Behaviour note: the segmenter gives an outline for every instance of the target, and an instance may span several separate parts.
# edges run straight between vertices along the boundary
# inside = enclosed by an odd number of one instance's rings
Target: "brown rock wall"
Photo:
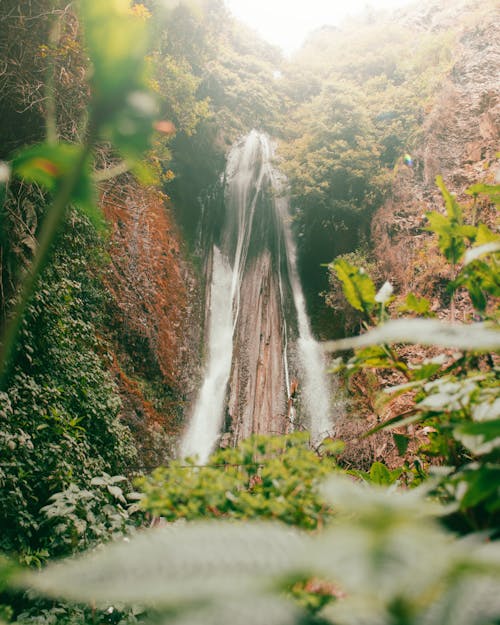
[[[247,312],[238,319],[235,334],[235,353],[230,377],[228,410],[231,418],[233,437],[235,443],[255,433],[284,433],[286,429],[286,388],[283,355],[283,338],[282,314],[277,273],[273,267],[271,253],[264,250],[247,269],[241,286],[240,307]]]

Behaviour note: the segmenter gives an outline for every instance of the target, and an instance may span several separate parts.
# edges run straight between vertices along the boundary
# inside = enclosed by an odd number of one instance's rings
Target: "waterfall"
[[[308,418],[309,429],[313,443],[317,443],[330,434],[332,429],[331,406],[331,393],[326,371],[327,364],[322,349],[312,334],[306,312],[305,301],[301,286],[298,278],[296,268],[292,265],[292,272],[291,276],[294,301],[297,311],[299,331],[298,346],[298,353],[303,382],[301,402],[304,407],[304,411]],[[293,249],[290,236],[289,249]]]
[[[288,271],[298,323],[298,346],[299,376],[302,380],[302,392],[301,401],[307,420],[313,443],[318,443],[332,432],[332,398],[331,385],[326,372],[327,365],[325,355],[318,342],[314,339],[307,314],[305,298],[303,292],[297,269],[297,255],[295,242],[293,238],[290,226],[289,202],[285,192],[286,182],[280,172],[273,168],[270,162],[270,175],[272,186],[276,194],[275,202],[280,217],[284,235]]]
[[[222,427],[223,411],[225,392],[231,366],[233,326],[232,308],[231,299],[227,296],[232,287],[233,279],[233,273],[227,260],[222,255],[218,248],[214,246],[212,261],[212,278],[210,290],[209,319],[209,350],[207,367],[203,383],[188,430],[182,443],[181,451],[182,457],[197,456],[200,462],[205,463],[216,444]]]
[[[210,279],[207,336],[208,346],[204,380],[180,449],[183,456],[197,455],[200,462],[205,462],[216,445],[225,421],[231,426],[229,436],[233,444],[253,433],[284,433],[299,427],[307,427],[315,443],[332,431],[330,386],[322,350],[312,335],[296,264],[296,249],[290,226],[289,206],[283,178],[273,166],[273,147],[267,136],[254,130],[230,150],[225,173],[224,218],[210,258]],[[298,382],[298,400],[290,390]]]

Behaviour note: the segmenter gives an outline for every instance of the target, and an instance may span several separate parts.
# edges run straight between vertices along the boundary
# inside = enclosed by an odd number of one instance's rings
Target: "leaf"
[[[451,286],[454,290],[462,286],[467,288],[469,295],[474,306],[477,310],[482,311],[486,310],[488,302],[486,295],[500,296],[500,277],[497,269],[484,261],[477,259],[464,266]]]
[[[124,498],[122,489],[120,487],[108,484],[107,487],[108,492],[114,497],[123,503],[126,503],[126,499]]]
[[[398,308],[399,312],[405,312],[414,313],[420,315],[429,315],[430,313],[431,304],[429,300],[423,297],[417,297],[414,293],[409,293],[406,298],[405,303]]]
[[[436,184],[439,188],[445,201],[446,210],[449,218],[457,222],[458,224],[462,224],[463,220],[463,216],[461,208],[456,199],[448,190],[444,183],[442,176],[436,176]]]
[[[50,191],[54,191],[58,182],[67,173],[79,150],[78,146],[71,146],[68,144],[59,145],[39,144],[23,150],[14,157],[12,164],[14,173],[30,182],[35,182],[43,186]]]
[[[394,363],[388,354],[386,349],[385,351],[381,346],[373,345],[358,352],[356,355],[355,363],[366,367],[381,368],[394,368]]]
[[[158,112],[156,100],[145,90],[138,90],[130,93],[124,98],[123,106],[116,110],[112,120],[107,124],[103,125],[103,134],[112,141],[126,159],[137,159],[148,148],[153,127],[152,122]],[[149,170],[144,166],[136,166],[132,169],[138,172],[145,180]]]
[[[322,494],[339,512],[346,513],[348,519],[354,512],[362,517],[371,518],[387,512],[392,519],[391,522],[397,524],[399,519],[407,519],[405,520],[428,518],[443,511],[441,505],[424,500],[429,486],[416,488],[409,490],[397,490],[393,488],[383,488],[353,481],[344,476],[336,475],[327,479],[320,490]]]
[[[424,621],[425,625],[481,625],[497,623],[500,612],[500,593],[498,593],[498,576],[469,572],[471,563],[467,562],[462,570],[458,571],[459,575],[451,586],[445,590],[428,610]],[[493,554],[498,558],[498,552]]]
[[[500,241],[492,241],[470,249],[466,253],[464,259],[464,264],[467,265],[473,261],[485,255],[497,252],[500,252]]]
[[[457,232],[463,236],[463,237],[468,239],[473,242],[475,242],[477,235],[478,230],[477,227],[470,225],[465,224],[467,225],[461,225],[457,230]]]
[[[153,120],[158,112],[157,102],[150,91],[147,82],[146,59],[149,47],[149,35],[147,22],[130,12],[128,0],[116,0],[105,2],[98,0],[81,0],[81,11],[85,32],[85,39],[93,67],[91,79],[93,113],[101,134],[111,141],[126,159],[137,159],[147,149],[153,129]]]
[[[458,440],[468,449],[478,456],[491,453],[495,449],[500,448],[500,419],[486,421],[462,424],[455,428],[453,433],[454,437]]]
[[[96,486],[104,486],[108,484],[108,480],[103,476],[97,476],[91,479],[91,485]]]
[[[375,304],[376,289],[372,280],[363,270],[352,265],[343,259],[338,259],[333,262],[333,267],[342,285],[345,296],[349,303],[356,309],[367,314],[372,309]]]
[[[409,437],[401,434],[394,433],[393,436],[394,441],[398,450],[398,454],[401,456],[404,456],[408,448],[409,442],[410,441]]]
[[[456,432],[463,434],[478,436],[482,436],[487,442],[500,436],[500,419],[486,421],[469,423],[463,424],[456,428]]]
[[[254,595],[250,594],[241,598],[237,601],[229,599],[221,603],[217,602],[213,605],[208,605],[194,611],[190,610],[176,618],[168,620],[168,625],[295,625],[303,615],[293,603],[276,596]]]
[[[370,479],[372,483],[382,486],[387,486],[392,484],[391,475],[387,467],[383,464],[379,462],[374,462],[370,469]]]
[[[308,544],[306,537],[288,527],[276,524],[223,522],[197,523],[178,525],[144,531],[124,543],[107,545],[100,551],[50,565],[39,574],[26,574],[24,581],[40,593],[53,597],[62,597],[76,601],[155,605],[201,600],[213,597],[233,597],[264,589],[272,577],[291,573],[302,566],[304,550]]]
[[[425,489],[417,488],[406,491],[354,482],[345,478],[333,478],[325,485],[323,492],[340,511],[335,524],[324,532],[312,546],[311,558],[319,574],[338,581],[348,594],[358,601],[367,596],[376,597],[388,606],[396,597],[417,598],[430,591],[442,575],[446,573],[450,564],[449,555],[453,548],[447,535],[437,528],[432,517],[440,508],[429,503],[424,499]],[[387,623],[394,621],[389,619],[380,622]]]
[[[441,369],[442,365],[437,363],[429,363],[423,363],[411,369],[411,376],[412,380],[419,381],[427,380],[429,378],[433,376]]]
[[[29,182],[37,183],[53,194],[57,193],[70,173],[75,167],[81,155],[82,147],[72,144],[61,143],[57,144],[39,144],[22,150],[13,158],[12,167],[13,174],[18,176]],[[95,201],[95,191],[91,173],[91,164],[88,160],[78,179],[71,197],[71,201],[80,208],[98,230],[102,230],[104,223],[104,219]]]
[[[116,112],[113,107],[120,106],[127,93],[145,85],[145,59],[149,46],[148,25],[141,19],[129,12],[129,0],[112,0],[105,2],[98,0],[81,0],[81,15],[85,33],[85,41],[93,67],[91,78],[94,96],[94,103],[99,109],[101,120],[112,117]]]
[[[406,417],[398,415],[378,424],[363,435],[362,438],[365,438],[369,436],[382,430],[389,430],[395,427],[401,427],[415,423],[419,421],[423,418],[422,414],[417,413]]]
[[[430,224],[428,230],[438,235],[438,241],[439,249],[448,261],[453,264],[457,264],[464,253],[466,249],[465,243],[463,239],[463,234],[461,230],[461,226],[451,219],[444,216],[436,212],[427,212],[426,216]]]
[[[470,195],[477,196],[480,194],[484,194],[489,196],[492,202],[499,206],[500,202],[500,185],[491,185],[480,183],[473,185],[466,190],[466,193]]]
[[[500,236],[495,232],[494,232],[484,224],[480,223],[477,228],[477,235],[475,241],[476,245],[481,245],[492,242],[496,241],[496,242],[500,241]]]
[[[467,488],[460,502],[460,507],[464,510],[476,506],[490,497],[495,495],[500,490],[500,466],[492,466],[491,468],[487,465],[483,466],[474,472],[468,472],[466,481]]]
[[[329,352],[342,351],[377,344],[391,344],[395,343],[410,344],[434,345],[477,352],[486,352],[500,350],[500,331],[492,329],[481,323],[467,324],[469,325],[447,324],[436,320],[424,319],[400,319],[388,322],[360,336],[323,343],[324,349]]]
[[[19,571],[19,566],[12,560],[8,559],[4,556],[0,554],[0,592],[7,588],[10,584],[12,579]]]

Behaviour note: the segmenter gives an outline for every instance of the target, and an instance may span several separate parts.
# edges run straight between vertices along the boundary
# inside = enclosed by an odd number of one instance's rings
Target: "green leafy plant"
[[[95,222],[101,221],[94,207],[94,188],[91,175],[92,153],[99,138],[109,139],[130,164],[147,148],[152,128],[152,122],[156,113],[156,104],[147,87],[145,58],[149,46],[146,22],[131,13],[127,2],[100,3],[94,0],[81,0],[81,17],[85,31],[86,44],[92,68],[90,83],[91,94],[86,119],[82,120],[86,129],[82,144],[70,144],[54,141],[53,132],[49,134],[47,142],[22,150],[14,156],[10,165],[10,176],[36,183],[53,195],[53,201],[46,211],[37,237],[35,254],[23,281],[13,309],[1,335],[0,354],[0,381],[4,386],[24,315],[39,276],[47,262],[53,242],[64,221],[68,205],[72,203],[78,205]],[[46,126],[53,129],[57,124],[52,118]],[[53,114],[54,106],[48,106],[48,115]]]
[[[140,505],[154,516],[172,522],[182,519],[191,521],[211,519],[258,520],[276,520],[307,530],[316,530],[331,522],[333,511],[322,498],[319,492],[319,485],[322,478],[336,470],[335,458],[344,449],[341,441],[325,440],[318,451],[311,449],[308,433],[297,433],[285,436],[270,436],[255,435],[239,443],[237,447],[220,450],[214,453],[204,467],[177,461],[164,468],[155,469],[151,475],[136,481],[144,495]],[[311,612],[316,612],[333,599],[330,586],[305,577],[290,585],[289,593]]]
[[[456,504],[458,511],[450,521],[463,531],[498,528],[500,520],[499,494],[500,444],[498,410],[498,371],[491,354],[500,349],[500,333],[498,329],[498,313],[493,302],[500,294],[497,266],[499,237],[482,224],[472,226],[464,224],[463,209],[438,178],[446,208],[446,214],[429,213],[430,230],[437,235],[439,247],[451,267],[449,288],[452,293],[462,287],[466,288],[477,314],[489,322],[464,325],[450,325],[431,319],[398,319],[379,325],[361,336],[334,342],[329,346],[334,349],[359,349],[346,365],[348,376],[364,369],[388,369],[403,374],[403,383],[384,389],[379,403],[383,406],[400,395],[409,394],[414,397],[412,409],[379,424],[368,433],[419,423],[427,428],[429,443],[420,446],[419,455],[424,464],[438,462],[450,467],[440,479],[439,493],[445,501]],[[352,268],[347,273],[342,264],[337,270],[347,299],[359,309],[363,308],[368,323],[375,324],[373,288],[364,274],[360,288],[359,272]],[[409,363],[396,346],[402,343],[431,345],[458,350]],[[430,308],[426,300],[410,295],[403,307],[404,312],[427,314]],[[470,193],[486,192],[493,199],[498,192],[497,187],[471,187]],[[396,444],[404,454],[410,437],[397,432]]]
[[[383,486],[390,486],[398,481],[403,471],[402,469],[389,470],[385,465],[380,462],[375,462],[371,465],[369,473],[367,472],[356,470],[351,470],[350,473],[372,484]]]
[[[96,476],[129,470],[137,454],[128,428],[119,421],[120,401],[101,342],[97,337],[105,297],[100,278],[104,255],[102,240],[104,219],[97,205],[96,182],[133,168],[143,171],[137,164],[149,145],[158,106],[148,84],[147,54],[150,46],[148,22],[130,8],[130,2],[101,3],[94,0],[83,0],[78,4],[79,19],[84,31],[86,58],[87,83],[79,76],[86,106],[69,106],[75,115],[73,143],[59,139],[60,103],[55,101],[54,70],[50,69],[46,97],[46,141],[16,150],[8,163],[1,163],[0,187],[2,198],[2,262],[18,241],[8,242],[10,226],[25,217],[16,204],[31,207],[19,244],[30,249],[8,276],[12,296],[9,307],[2,301],[3,325],[0,334],[0,447],[1,453],[0,480],[4,494],[0,515],[2,529],[0,547],[28,565],[38,566],[50,555],[62,555],[110,537],[129,523],[127,507],[109,490],[92,481]],[[59,42],[56,31],[68,14],[50,8],[51,44],[39,50],[55,64],[58,46],[70,46],[69,61],[81,42]],[[123,157],[123,162],[94,173],[106,150],[112,161]],[[5,267],[2,263],[2,286]]]
[[[368,317],[375,306],[376,289],[371,279],[362,268],[355,267],[344,260],[340,259],[333,262],[333,267],[337,275],[343,286],[345,296],[348,302],[356,309],[363,313],[365,317]]]
[[[140,604],[150,607],[168,623],[288,624],[316,622],[283,596],[283,591],[294,578],[315,574],[338,585],[340,597],[320,611],[320,623],[353,625],[357,623],[397,625],[482,625],[495,622],[500,615],[499,595],[492,591],[499,582],[498,546],[475,540],[464,542],[455,539],[436,524],[436,515],[441,513],[440,507],[425,500],[425,492],[420,489],[399,493],[359,484],[337,477],[327,482],[322,489],[323,495],[339,512],[333,525],[313,537],[281,524],[227,521],[198,522],[145,531],[125,543],[111,545],[89,555],[50,565],[41,574],[25,576],[18,581],[49,597],[63,597],[82,602]]]
[[[136,500],[140,496],[136,493],[130,493],[130,488],[126,489],[127,479],[123,476],[112,476],[104,473],[91,479],[89,488],[81,488],[72,483],[64,490],[51,496],[48,504],[40,509],[46,519],[45,524],[50,538],[49,547],[52,554],[80,551],[124,535],[140,524],[143,519]]]
[[[168,467],[155,469],[150,476],[138,479],[137,484],[145,495],[140,505],[155,516],[160,516],[169,521],[181,519],[191,520],[213,518],[236,519],[273,519],[306,529],[315,529],[322,526],[331,516],[332,512],[324,503],[318,493],[318,483],[321,477],[336,469],[335,456],[342,451],[342,444],[337,441],[325,441],[319,455],[309,447],[309,435],[305,433],[296,433],[288,436],[274,437],[255,435],[239,443],[237,447],[220,450],[212,455],[206,466],[191,465],[178,461],[172,462]]]
[[[0,393],[0,478],[4,502],[0,509],[0,523],[3,529],[0,539],[1,549],[22,556],[53,548],[59,553],[67,553],[72,545],[54,541],[41,509],[55,493],[65,491],[71,483],[84,490],[92,488],[90,480],[104,471],[112,475],[129,469],[135,461],[137,453],[129,430],[119,419],[121,403],[116,386],[109,373],[96,332],[105,295],[99,280],[100,249],[98,235],[86,219],[78,213],[71,213],[70,222],[59,235],[51,263],[44,272],[43,288],[37,289],[28,306],[18,341],[19,355],[13,368],[6,393]],[[89,266],[94,268],[94,277],[89,275]]]

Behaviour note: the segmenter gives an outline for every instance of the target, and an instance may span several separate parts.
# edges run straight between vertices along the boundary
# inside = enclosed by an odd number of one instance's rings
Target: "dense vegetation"
[[[281,166],[290,180],[291,203],[295,211],[295,226],[298,237],[301,270],[313,319],[320,313],[319,292],[327,289],[327,274],[318,270],[319,265],[331,262],[332,257],[368,247],[372,216],[390,196],[393,181],[400,170],[411,166],[414,178],[424,180],[424,164],[421,151],[424,120],[433,106],[445,78],[451,70],[466,19],[472,22],[466,26],[472,30],[481,19],[488,19],[488,2],[481,7],[477,6],[472,17],[464,18],[458,11],[445,28],[433,24],[433,7],[416,8],[406,18],[396,21],[390,17],[374,19],[369,15],[341,31],[325,27],[312,34],[290,64],[284,68],[283,87],[288,105],[288,118],[282,129]],[[316,329],[325,334],[333,331],[320,323]]]
[[[428,212],[425,226],[442,256],[452,322],[460,302],[469,324],[450,326],[432,318],[432,303],[416,292],[395,299],[389,281],[377,289],[381,269],[372,258],[376,281],[357,262],[369,255],[370,218],[389,191],[391,177],[418,141],[419,124],[442,76],[449,70],[455,28],[413,33],[409,27],[374,23],[356,24],[357,39],[347,47],[345,33],[316,32],[288,70],[278,52],[232,21],[219,0],[196,3],[79,1],[76,6],[33,0],[22,5],[10,0],[0,18],[6,65],[0,76],[0,111],[9,122],[2,131],[0,173],[1,231],[0,546],[0,620],[27,623],[277,623],[491,625],[500,622],[498,548],[500,466],[498,376],[498,234],[476,214],[479,203],[498,208],[499,186],[480,183],[468,189],[472,208],[462,206],[438,178],[444,210]],[[329,439],[313,450],[306,435],[249,438],[236,448],[218,450],[204,467],[176,461],[138,478],[140,446],[121,417],[121,397],[111,373],[113,357],[106,336],[114,322],[104,275],[110,254],[98,199],[98,183],[131,171],[144,184],[153,184],[175,199],[180,222],[195,254],[201,217],[199,195],[215,195],[226,147],[253,124],[282,137],[281,158],[290,182],[304,275],[319,274],[319,263],[338,257],[328,266],[332,282],[344,291],[343,314],[359,337],[331,345],[332,350],[354,349],[346,363],[336,363],[346,374],[346,388],[363,375],[370,378],[380,421],[371,431],[392,430],[400,461],[395,469],[377,461],[365,472],[342,461],[343,443]],[[47,560],[91,549],[90,555],[45,566]],[[146,530],[147,520],[160,517],[171,526]],[[329,302],[340,307],[338,293],[328,293]],[[26,573],[26,566],[44,568],[41,574]],[[407,343],[429,346],[409,353]],[[314,295],[322,281],[309,280]],[[217,228],[216,201],[210,219]],[[384,409],[394,402],[388,421]]]
[[[257,96],[249,78],[259,62],[265,72],[271,63],[250,54],[256,39],[230,20],[220,2],[206,2],[198,11],[183,5],[166,8],[162,3],[136,4],[129,13],[119,13],[124,32],[119,36],[112,12],[85,3],[86,41],[82,37],[81,17],[72,6],[37,0],[21,6],[13,1],[2,16],[2,44],[8,66],[2,76],[1,111],[8,123],[2,126],[3,157],[12,159],[14,177],[2,179],[1,248],[3,340],[2,389],[2,449],[1,486],[8,494],[0,511],[2,549],[20,554],[39,552],[42,558],[53,552],[50,545],[52,529],[43,510],[52,496],[73,485],[100,494],[90,483],[103,472],[128,474],[142,464],[130,431],[120,418],[121,398],[110,371],[117,359],[103,336],[117,337],[136,358],[149,358],[138,337],[117,327],[117,316],[107,289],[107,236],[98,210],[89,165],[79,166],[79,151],[93,154],[100,181],[132,168],[145,183],[155,179],[179,200],[187,234],[194,234],[199,216],[198,194],[216,179],[223,164],[226,139],[213,140],[223,127],[229,144],[247,123],[262,95]],[[131,368],[148,373],[151,400],[159,405],[176,399],[154,367],[141,364]],[[70,199],[76,206],[70,210],[60,203],[65,180],[77,172]],[[90,86],[85,79],[87,50],[91,53],[94,71]],[[108,59],[103,34],[118,47],[114,57]],[[151,114],[163,121],[151,142]],[[165,445],[164,436],[148,436],[148,445]],[[120,36],[134,37],[137,43],[129,49]],[[272,93],[267,80],[252,79]],[[259,42],[264,55],[278,54]],[[141,164],[136,157],[148,148],[149,152]],[[155,455],[138,440],[143,454]],[[23,148],[43,139],[47,139],[30,150]],[[133,133],[121,130],[132,123]],[[32,24],[36,24],[36,36],[31,38]]]

